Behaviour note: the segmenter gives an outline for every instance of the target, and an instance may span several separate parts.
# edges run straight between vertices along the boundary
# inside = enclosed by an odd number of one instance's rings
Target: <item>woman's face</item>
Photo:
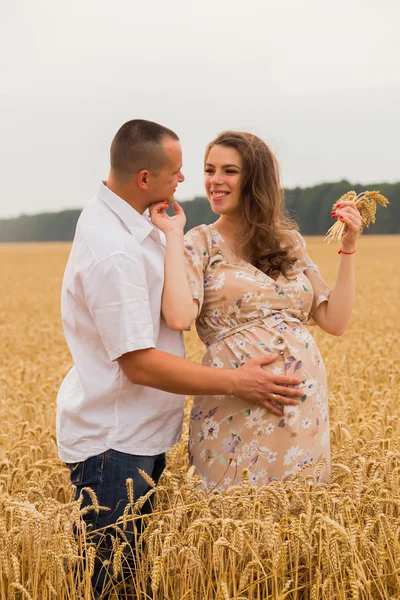
[[[220,145],[214,145],[211,149],[206,159],[204,181],[206,193],[212,209],[214,213],[222,215],[234,216],[238,214],[240,198],[243,164],[241,156],[237,150],[233,148]]]

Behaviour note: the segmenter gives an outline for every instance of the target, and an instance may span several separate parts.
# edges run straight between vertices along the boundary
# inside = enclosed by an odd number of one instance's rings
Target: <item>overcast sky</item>
[[[175,130],[183,143],[185,180],[176,195],[180,200],[203,194],[202,166],[204,147],[219,131],[229,128],[246,130],[258,134],[270,145],[280,161],[285,187],[345,179],[363,183],[400,180],[400,1],[394,0],[68,0],[0,0],[0,66],[1,70],[0,151],[2,190],[0,202],[0,217],[83,206],[96,191],[100,180],[107,177],[110,141],[121,124],[133,118],[153,119]]]

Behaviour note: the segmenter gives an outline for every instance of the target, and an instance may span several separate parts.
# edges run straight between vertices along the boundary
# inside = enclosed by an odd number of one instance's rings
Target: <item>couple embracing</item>
[[[64,331],[74,364],[61,385],[57,401],[57,435],[60,457],[69,467],[78,497],[83,487],[93,488],[101,505],[111,510],[86,513],[85,518],[94,529],[106,527],[122,516],[126,503],[126,479],[133,478],[135,499],[148,492],[148,485],[138,472],[140,468],[157,482],[165,466],[165,452],[180,439],[185,395],[194,395],[189,442],[190,460],[208,488],[223,490],[238,483],[245,468],[256,486],[283,479],[304,467],[304,473],[312,475],[318,463],[321,481],[329,476],[329,423],[325,367],[316,344],[304,325],[311,321],[335,336],[344,332],[349,321],[354,297],[354,250],[362,221],[353,202],[344,202],[332,216],[343,220],[347,227],[342,241],[337,280],[331,291],[306,251],[305,241],[285,214],[277,162],[267,145],[255,135],[226,130],[207,146],[204,165],[205,190],[212,209],[219,217],[215,224],[197,226],[184,236],[185,216],[181,207],[174,202],[174,217],[166,213],[179,183],[183,181],[181,145],[175,132],[150,121],[132,120],[121,127],[111,144],[109,177],[80,215],[63,282],[62,311]],[[182,333],[194,323],[206,350],[201,366],[185,359]],[[91,501],[84,492],[83,503]]]

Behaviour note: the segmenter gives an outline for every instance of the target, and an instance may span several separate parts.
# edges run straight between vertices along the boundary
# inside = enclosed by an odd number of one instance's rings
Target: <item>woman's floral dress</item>
[[[320,276],[318,268],[307,255],[305,241],[299,233],[293,232],[294,245],[298,259],[287,280],[282,274],[275,280],[235,255],[214,226],[202,225],[191,230],[185,237],[185,250],[188,274],[193,296],[199,303],[199,313],[196,321],[197,331],[207,350],[202,363],[217,368],[238,368],[249,359],[267,352],[278,352],[278,359],[264,367],[274,373],[292,375],[304,380],[303,393],[298,406],[284,406],[284,417],[277,417],[263,408],[234,396],[196,396],[191,414],[189,448],[190,460],[208,487],[223,490],[240,482],[243,469],[247,468],[252,482],[258,486],[277,479],[283,480],[306,464],[304,474],[312,473],[314,464],[323,459],[327,459],[319,478],[326,481],[329,473],[329,427],[326,377],[325,368],[317,345],[305,326],[320,303],[328,300],[330,289]]]

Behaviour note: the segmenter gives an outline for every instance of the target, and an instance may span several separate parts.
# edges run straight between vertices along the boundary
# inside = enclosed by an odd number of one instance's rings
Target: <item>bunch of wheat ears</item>
[[[369,227],[371,223],[375,223],[376,219],[376,205],[378,203],[384,207],[388,204],[388,199],[377,191],[368,191],[362,192],[357,195],[355,191],[349,191],[340,198],[333,206],[333,210],[337,210],[339,204],[345,201],[354,201],[355,204],[362,217],[362,228]],[[328,231],[325,238],[328,242],[328,243],[333,240],[340,242],[346,226],[344,222],[338,220]]]

